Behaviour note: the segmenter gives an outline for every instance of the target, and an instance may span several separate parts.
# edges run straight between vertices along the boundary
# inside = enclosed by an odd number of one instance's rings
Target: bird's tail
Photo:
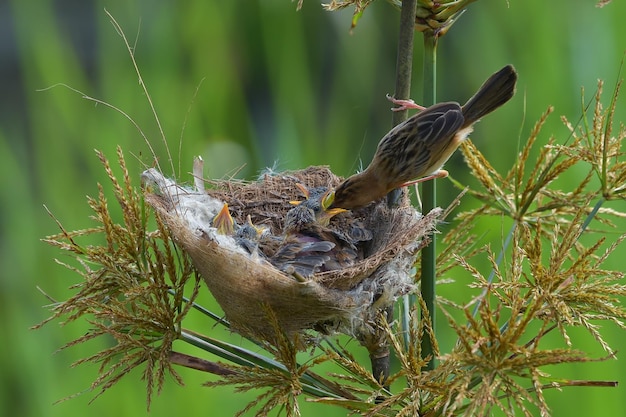
[[[480,88],[475,95],[471,97],[463,107],[464,125],[469,126],[505,103],[514,95],[517,78],[517,73],[512,65],[507,65],[487,79]]]

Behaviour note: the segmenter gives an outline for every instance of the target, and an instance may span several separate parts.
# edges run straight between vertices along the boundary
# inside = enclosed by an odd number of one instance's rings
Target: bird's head
[[[369,180],[365,170],[361,173],[353,175],[345,180],[333,191],[325,197],[325,204],[329,209],[342,208],[346,210],[350,210],[362,207],[373,201],[382,197],[386,194],[387,190],[379,187],[380,183],[376,181]]]
[[[348,210],[341,208],[333,208],[329,207],[332,202],[334,197],[333,191],[327,187],[318,187],[310,189],[300,184],[295,184],[307,198],[303,201],[291,201],[291,204],[303,207],[301,211],[302,213],[306,212],[306,216],[312,215],[314,219],[314,222],[322,226],[327,226],[332,218],[336,215]],[[311,214],[307,213],[310,209]]]

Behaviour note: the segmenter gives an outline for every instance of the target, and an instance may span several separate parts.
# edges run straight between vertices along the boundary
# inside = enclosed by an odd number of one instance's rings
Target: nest
[[[256,182],[228,181],[210,181],[212,187],[206,190],[202,187],[186,188],[166,178],[154,168],[142,173],[142,179],[147,186],[146,199],[168,227],[177,243],[187,252],[231,324],[232,329],[246,335],[265,340],[275,340],[276,327],[268,317],[269,308],[282,332],[292,335],[311,329],[337,331],[354,336],[363,343],[371,334],[379,311],[388,308],[398,297],[415,290],[411,271],[416,253],[425,242],[425,237],[433,231],[439,214],[438,210],[423,216],[414,209],[404,194],[398,206],[390,209],[384,201],[375,202],[361,209],[343,213],[334,217],[331,224],[337,230],[345,229],[355,220],[372,232],[372,239],[361,243],[362,259],[349,267],[316,273],[306,280],[298,280],[278,269],[261,257],[252,255],[237,244],[233,237],[219,234],[211,221],[226,202],[234,219],[242,225],[249,215],[254,225],[266,226],[273,235],[281,235],[285,215],[293,206],[292,201],[305,198],[296,184],[312,187],[335,187],[342,181],[326,167],[310,167],[303,170],[263,176]]]

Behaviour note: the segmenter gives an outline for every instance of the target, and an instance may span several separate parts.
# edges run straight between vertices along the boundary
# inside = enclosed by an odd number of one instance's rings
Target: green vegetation
[[[1,360],[5,414],[25,416],[84,414],[93,392],[53,406],[52,402],[88,388],[98,373],[90,364],[68,369],[70,363],[116,346],[112,339],[94,340],[50,356],[57,348],[83,335],[95,325],[80,321],[59,329],[54,322],[35,332],[26,330],[49,316],[37,285],[56,300],[65,300],[77,292],[67,288],[81,279],[52,261],[73,262],[38,240],[59,230],[43,207],[43,203],[69,231],[95,227],[84,195],[98,196],[100,182],[113,219],[119,222],[125,212],[116,205],[112,186],[93,149],[97,148],[113,161],[117,146],[123,148],[131,181],[137,186],[140,172],[154,161],[141,133],[126,117],[61,86],[48,88],[62,83],[119,108],[138,124],[165,168],[170,163],[161,137],[171,145],[173,166],[165,171],[188,180],[193,155],[202,154],[210,177],[254,178],[261,168],[275,165],[280,170],[328,163],[338,174],[347,175],[369,160],[380,137],[388,130],[391,117],[385,93],[393,93],[398,12],[386,2],[374,2],[362,15],[350,36],[351,10],[328,14],[312,1],[305,2],[301,11],[285,0],[175,3],[127,2],[125,7],[107,6],[131,40],[137,62],[159,118],[157,125],[124,46],[100,4],[86,6],[85,14],[75,14],[46,2],[13,1],[10,6],[18,46],[21,82],[11,82],[15,96],[3,103],[1,135],[4,185],[2,196],[2,307],[6,350]],[[439,204],[445,206],[456,197],[455,183],[473,185],[458,211],[474,210],[460,220],[472,223],[472,230],[455,221],[441,227],[443,236],[456,226],[456,243],[468,247],[459,229],[478,236],[469,250],[491,246],[490,255],[465,260],[471,252],[453,251],[464,268],[443,268],[440,278],[456,280],[439,286],[447,314],[439,317],[439,350],[448,353],[458,340],[444,319],[447,315],[471,322],[469,328],[458,327],[461,344],[479,349],[486,359],[507,358],[514,366],[583,360],[581,354],[563,351],[567,343],[597,359],[622,349],[623,333],[617,324],[598,320],[621,314],[611,300],[624,290],[609,280],[621,277],[608,271],[623,271],[623,244],[604,260],[604,252],[620,239],[626,224],[615,212],[623,211],[623,157],[615,161],[616,145],[601,138],[623,137],[624,103],[612,101],[626,39],[621,19],[626,9],[619,1],[597,9],[592,1],[483,1],[472,4],[440,44],[438,64],[439,100],[464,100],[496,69],[513,62],[521,76],[515,99],[478,125],[472,140],[485,159],[466,146],[473,176],[459,154],[446,165],[454,181],[439,181]],[[160,395],[152,398],[151,415],[198,414],[232,415],[261,392],[233,393],[231,388],[201,388],[200,383],[215,377],[181,368],[174,368],[187,385],[182,388],[167,376]],[[623,388],[564,388],[562,392],[542,387],[538,373],[520,376],[543,392],[553,414],[618,415],[623,409]],[[141,370],[135,370],[88,407],[91,415],[144,415],[147,398]],[[554,377],[581,380],[619,380],[626,371],[618,360],[543,367]],[[205,325],[207,335],[257,352],[259,348],[192,312],[185,318],[193,329]],[[536,326],[516,335],[517,320],[500,329],[506,311],[523,311],[522,317],[561,317],[558,328]],[[532,342],[514,356],[496,356],[498,346],[482,343],[481,325],[506,348],[514,342]],[[338,408],[299,401],[303,415],[346,415]],[[401,354],[394,371],[402,369],[419,385],[419,367]],[[488,364],[460,354],[453,361],[487,370]],[[369,361],[356,343],[341,340],[363,365]],[[202,286],[196,300],[202,306],[219,311]],[[487,287],[502,306],[476,300]],[[538,131],[533,126],[550,104],[555,110]],[[495,262],[503,242],[510,238],[506,263]],[[598,78],[605,79],[605,93],[586,107],[596,92]],[[538,340],[553,356],[541,356],[529,351]],[[205,353],[180,342],[179,350],[202,358]],[[576,129],[574,136],[556,115],[564,115]],[[477,381],[469,380],[455,392],[460,396]],[[496,263],[494,285],[487,285],[488,275]],[[590,224],[586,221],[596,205],[600,209]],[[420,98],[419,83],[413,82],[413,96]],[[414,64],[414,80],[421,78],[418,62]],[[481,322],[471,317],[476,304]],[[113,164],[115,177],[123,178],[122,172]],[[103,244],[102,240],[87,240],[87,244]],[[506,387],[515,391],[518,379]],[[440,252],[454,244],[443,242]],[[545,407],[539,400],[533,411]],[[530,136],[535,146],[525,147]],[[401,408],[404,397],[393,403]]]

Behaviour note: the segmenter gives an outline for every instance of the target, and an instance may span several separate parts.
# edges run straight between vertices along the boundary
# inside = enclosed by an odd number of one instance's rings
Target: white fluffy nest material
[[[335,187],[342,180],[325,167],[310,167],[304,170],[264,176],[255,182],[211,181],[212,187],[206,190],[202,187],[186,188],[167,178],[155,169],[146,170],[141,176],[146,188],[146,200],[169,228],[176,242],[187,252],[215,298],[222,308],[233,329],[245,335],[271,341],[275,332],[267,317],[268,307],[272,310],[283,332],[292,335],[310,329],[339,331],[356,337],[363,343],[371,334],[378,312],[388,307],[399,297],[415,289],[411,268],[426,236],[433,231],[441,211],[437,209],[425,216],[416,211],[405,196],[398,207],[389,209],[384,201],[373,203],[362,209],[337,215],[333,220],[341,228],[342,217],[359,219],[372,233],[374,238],[363,247],[364,259],[349,268],[317,273],[304,283],[278,270],[261,257],[251,255],[237,244],[233,237],[220,235],[212,225],[212,219],[227,202],[235,220],[242,225],[249,214],[254,224],[268,227],[273,234],[280,235],[285,213],[294,206],[289,201],[304,199],[296,183],[309,187]]]

